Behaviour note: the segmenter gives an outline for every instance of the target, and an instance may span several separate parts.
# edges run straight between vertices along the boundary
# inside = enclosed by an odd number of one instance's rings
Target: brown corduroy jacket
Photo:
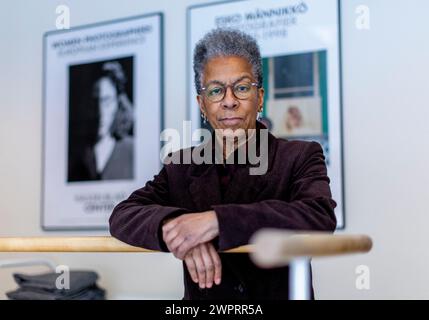
[[[221,251],[247,244],[255,231],[265,227],[298,230],[334,231],[336,226],[334,211],[336,204],[331,195],[325,160],[321,146],[317,142],[289,141],[268,135],[268,172],[263,175],[249,175],[249,164],[238,165],[231,180],[228,185],[223,199],[220,192],[218,175],[215,164],[168,164],[150,181],[142,188],[132,193],[129,198],[116,206],[110,218],[110,231],[113,236],[129,244],[155,250],[168,251],[162,237],[161,225],[165,218],[182,214],[215,210],[219,224],[219,236],[212,241],[217,249]],[[184,299],[288,299],[288,267],[269,269],[260,269],[254,265],[247,254],[220,253],[222,264],[222,283],[209,289],[201,289],[192,281],[184,263],[184,282],[185,288]]]

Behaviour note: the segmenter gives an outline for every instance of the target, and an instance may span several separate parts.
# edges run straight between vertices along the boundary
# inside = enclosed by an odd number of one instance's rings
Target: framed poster
[[[290,139],[310,140],[319,142],[324,150],[334,199],[338,204],[336,211],[338,229],[345,228],[343,177],[341,69],[340,16],[340,4],[338,0],[307,0],[303,1],[291,0],[238,0],[188,7],[188,93],[189,117],[195,129],[202,126],[200,113],[195,97],[194,78],[192,65],[193,51],[197,42],[210,30],[218,28],[231,28],[240,30],[254,37],[260,46],[263,62],[265,99],[262,120],[276,137]]]
[[[46,230],[71,229],[108,229],[108,217],[117,203],[126,198],[159,171],[161,163],[159,156],[161,147],[159,135],[163,128],[162,77],[163,15],[156,13],[58,31],[49,32],[44,35],[44,77],[43,146],[42,227]]]

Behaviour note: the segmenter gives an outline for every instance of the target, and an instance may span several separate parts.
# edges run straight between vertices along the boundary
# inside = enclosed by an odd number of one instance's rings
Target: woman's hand
[[[168,249],[173,253],[176,258],[183,260],[185,256],[191,248],[193,248],[200,244],[208,242],[215,238],[219,233],[219,228],[216,214],[213,210],[200,213],[185,214],[171,220],[164,224],[162,228],[163,234],[163,239],[166,244]]]
[[[200,288],[211,288],[214,283],[219,285],[221,281],[221,277],[222,267],[220,258],[214,247],[212,243],[209,242],[198,245],[190,250],[186,255],[184,259],[188,270],[191,277],[194,282],[199,284]]]

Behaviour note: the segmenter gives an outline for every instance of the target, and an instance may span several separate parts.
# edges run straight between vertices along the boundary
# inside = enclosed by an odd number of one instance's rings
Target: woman
[[[115,61],[104,63],[99,77],[93,87],[92,98],[92,102],[90,106],[90,120],[86,124],[88,129],[85,138],[85,142],[79,156],[79,160],[73,166],[71,172],[72,181],[128,179],[133,179],[133,140],[131,135],[133,126],[133,121],[132,106],[125,91],[126,78],[121,65]]]
[[[110,219],[110,231],[113,236],[132,245],[157,250],[170,251],[179,259],[183,260],[185,289],[184,299],[288,299],[288,268],[265,270],[259,269],[252,263],[247,254],[219,253],[224,250],[247,244],[254,232],[261,228],[270,227],[299,230],[315,230],[334,231],[336,224],[334,210],[336,203],[332,200],[323,153],[319,144],[313,142],[287,141],[268,134],[268,148],[262,148],[262,134],[265,127],[256,119],[262,110],[264,94],[262,86],[262,64],[259,49],[254,39],[238,31],[217,29],[206,35],[196,46],[194,54],[194,66],[197,97],[202,116],[216,130],[210,142],[213,147],[221,145],[224,138],[219,132],[244,131],[248,140],[243,144],[236,143],[234,152],[230,154],[222,147],[223,163],[183,164],[167,163],[156,177],[115,207]],[[250,175],[251,160],[243,164],[228,164],[232,157],[237,158],[252,143],[256,143],[260,153],[266,150],[267,168],[266,173],[259,175]],[[193,150],[185,149],[172,156],[185,154]]]

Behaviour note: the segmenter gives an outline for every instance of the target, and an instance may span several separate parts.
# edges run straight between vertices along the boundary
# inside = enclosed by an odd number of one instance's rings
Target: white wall
[[[345,188],[347,233],[367,233],[374,238],[374,249],[370,254],[314,261],[316,296],[323,299],[378,298],[429,298],[426,286],[429,281],[429,251],[425,248],[429,240],[429,232],[425,232],[429,221],[425,214],[429,189],[426,184],[429,174],[425,167],[429,160],[429,147],[425,137],[429,132],[425,120],[429,118],[429,83],[426,78],[429,67],[428,23],[425,14],[429,9],[429,2],[411,0],[404,4],[389,0],[367,0],[363,2],[371,9],[371,31],[360,31],[355,28],[355,9],[362,1],[348,0],[342,2],[343,39]],[[0,151],[0,236],[84,235],[88,232],[44,232],[39,228],[41,183],[41,139],[42,37],[44,32],[55,28],[55,7],[61,3],[70,6],[72,26],[157,11],[165,13],[165,83],[166,127],[180,128],[186,114],[185,57],[186,6],[207,1],[184,0],[171,1],[103,0],[44,1],[15,0],[1,3],[0,8]],[[107,289],[111,298],[181,298],[183,289],[181,263],[167,254],[89,254],[37,254],[73,268],[88,268],[97,270],[101,277],[100,285]],[[362,264],[367,265],[371,272],[371,290],[361,292],[355,288],[355,267]],[[10,276],[13,270],[0,270],[0,298],[4,298],[4,292],[16,288]],[[6,259],[37,256],[31,254],[0,254],[0,259]],[[101,235],[105,233],[97,232],[90,235]]]
[[[429,172],[426,167],[429,162],[428,134],[429,102],[429,86],[427,78],[429,69],[429,45],[427,39],[429,27],[425,14],[429,8],[429,2],[414,0],[406,3],[384,0],[362,1],[343,1],[343,5],[344,125],[345,190],[348,232],[370,234],[374,240],[374,249],[369,255],[335,259],[318,263],[315,274],[321,298],[429,298],[427,287],[429,283],[429,251],[426,246],[429,241],[428,224]],[[371,29],[368,33],[354,29],[354,8],[363,2],[371,8]],[[358,264],[367,264],[371,271],[371,290],[362,292],[354,289],[355,276],[354,270]]]

